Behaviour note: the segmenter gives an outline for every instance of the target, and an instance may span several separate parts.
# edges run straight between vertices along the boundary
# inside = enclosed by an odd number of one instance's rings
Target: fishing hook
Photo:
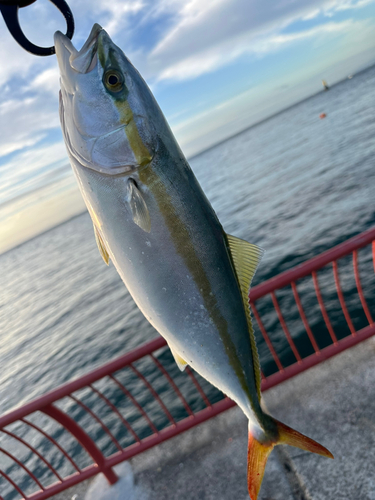
[[[19,8],[25,7],[35,2],[37,0],[0,0],[0,10],[3,16],[5,22],[13,38],[27,51],[35,55],[46,56],[55,54],[55,47],[39,47],[28,40],[24,34],[19,24],[18,13]],[[65,0],[50,0],[60,11],[65,18],[67,25],[66,37],[72,38],[74,31],[74,22],[73,15]]]

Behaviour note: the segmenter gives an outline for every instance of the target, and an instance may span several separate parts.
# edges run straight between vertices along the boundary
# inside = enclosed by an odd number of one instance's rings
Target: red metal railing
[[[375,271],[375,227],[323,253],[316,257],[253,288],[250,294],[250,303],[262,335],[278,371],[262,379],[262,391],[266,390],[299,373],[366,339],[375,334],[375,326],[362,287],[358,264],[358,254],[359,250],[372,244],[372,255],[369,247],[366,257],[367,271],[372,258],[373,266]],[[291,286],[297,308],[306,333],[313,347],[313,354],[301,357],[289,332],[276,296],[276,290],[285,290],[286,286]],[[264,325],[255,303],[271,294],[274,309],[296,361],[285,368],[275,349]],[[297,290],[297,281],[311,276],[312,285],[320,312],[326,328],[330,342],[324,348],[320,349],[309,324]],[[330,266],[332,267],[335,290],[343,315],[350,331],[350,335],[345,336],[339,340],[334,330],[325,306],[318,280],[318,270],[324,271],[326,276]],[[361,305],[362,314],[366,317],[368,324],[358,329],[355,328],[346,303],[343,290],[340,282],[338,260],[351,255],[352,257],[352,269],[356,290],[352,287],[350,291],[351,295],[357,294]],[[349,273],[348,264],[344,262],[346,278]],[[369,294],[374,291],[374,280],[369,287]],[[352,304],[353,309],[357,315],[360,311]],[[267,310],[268,315],[272,314],[272,311]]]
[[[44,500],[102,471],[112,485],[118,480],[112,467],[214,416],[235,405],[188,368],[183,374],[177,369],[164,340],[160,337],[88,374],[53,391],[5,415],[0,418],[0,500],[26,499]],[[374,228],[318,256],[253,288],[250,295],[250,303],[260,331],[258,342],[262,363],[262,387],[263,391],[358,343],[374,334],[375,327],[370,310],[374,307],[375,232]],[[348,329],[348,335],[337,329],[337,318],[341,315]],[[365,279],[361,281],[360,266],[366,269]],[[371,300],[371,306],[366,299],[366,293]],[[351,254],[352,264],[347,263]],[[318,284],[324,280],[323,288]]]

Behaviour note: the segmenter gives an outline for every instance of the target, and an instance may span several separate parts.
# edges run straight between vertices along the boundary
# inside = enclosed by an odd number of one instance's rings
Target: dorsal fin
[[[94,228],[95,237],[99,251],[104,261],[108,266],[109,264],[109,254],[106,248],[105,244],[101,235],[95,224],[94,225],[93,224]]]
[[[253,358],[254,373],[258,396],[260,401],[260,386],[261,382],[259,357],[252,323],[248,296],[252,280],[264,252],[260,247],[233,236],[227,234],[227,239],[239,283],[245,311],[247,320]]]

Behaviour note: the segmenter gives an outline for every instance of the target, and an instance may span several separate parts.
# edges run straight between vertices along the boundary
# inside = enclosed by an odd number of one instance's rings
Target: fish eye
[[[104,78],[104,83],[108,90],[112,91],[113,92],[118,92],[122,90],[124,83],[122,75],[118,72],[114,70],[110,70],[105,73]]]

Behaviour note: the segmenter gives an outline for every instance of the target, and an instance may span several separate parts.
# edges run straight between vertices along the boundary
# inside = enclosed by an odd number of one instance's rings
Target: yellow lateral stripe
[[[114,100],[115,104],[119,112],[120,116],[120,120],[125,126],[125,132],[134,155],[138,164],[138,165],[142,166],[150,162],[152,158],[151,154],[143,142],[139,134],[136,124],[134,120],[133,113],[128,102],[129,101],[118,101]]]
[[[230,336],[228,325],[226,320],[223,316],[218,308],[217,301],[211,290],[211,285],[206,272],[197,254],[187,227],[181,221],[178,211],[174,205],[172,199],[159,175],[154,170],[151,164],[147,168],[139,170],[139,178],[151,191],[156,201],[167,226],[177,252],[181,256],[190,272],[196,285],[200,289],[205,307],[209,313],[216,327],[224,345],[229,362],[236,374],[244,391],[249,397],[250,404],[253,405],[246,379],[237,354],[235,346]],[[185,360],[190,364],[190,359]]]

